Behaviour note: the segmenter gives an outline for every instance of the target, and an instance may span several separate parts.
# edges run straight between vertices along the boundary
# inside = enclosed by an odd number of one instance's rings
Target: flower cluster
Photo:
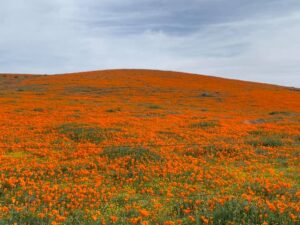
[[[300,222],[299,158],[300,150],[300,93],[286,88],[268,85],[177,73],[136,70],[116,70],[57,76],[32,76],[22,75],[14,76],[0,75],[0,224],[126,224],[148,225],[153,224],[171,225],[186,224],[296,224]]]

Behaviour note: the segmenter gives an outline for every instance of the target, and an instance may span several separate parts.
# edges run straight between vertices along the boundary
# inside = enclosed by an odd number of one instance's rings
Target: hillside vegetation
[[[300,89],[173,72],[138,70],[112,70],[52,76],[32,75],[0,75],[0,225],[9,224],[142,224],[180,225],[199,224],[299,224],[300,206]]]

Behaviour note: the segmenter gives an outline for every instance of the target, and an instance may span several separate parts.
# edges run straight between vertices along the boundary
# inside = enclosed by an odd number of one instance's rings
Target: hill
[[[299,224],[300,200],[299,154],[300,150],[300,93],[298,89],[265,84],[174,72],[142,70],[108,70],[51,76],[41,75],[22,75],[0,74],[0,224],[166,224]]]

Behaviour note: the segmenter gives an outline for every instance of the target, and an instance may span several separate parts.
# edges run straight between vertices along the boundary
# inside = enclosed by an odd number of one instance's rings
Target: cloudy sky
[[[300,0],[294,0],[50,0],[1,0],[0,7],[0,73],[30,73],[47,74],[104,69],[125,68],[146,68],[181,71],[272,83],[300,87]]]

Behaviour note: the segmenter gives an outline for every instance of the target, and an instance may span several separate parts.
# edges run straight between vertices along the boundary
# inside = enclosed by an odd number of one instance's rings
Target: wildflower
[[[297,220],[297,216],[292,213],[290,213],[290,217],[295,223]]]
[[[189,214],[191,211],[191,209],[185,209],[182,211],[186,214]]]
[[[119,217],[113,216],[110,217],[110,218],[113,223],[117,222],[118,218]]]
[[[150,212],[146,210],[143,209],[139,210],[139,211],[141,215],[141,216],[146,217],[150,215]]]
[[[201,220],[204,224],[208,224],[209,222],[209,220],[204,216],[199,217],[201,218]]]
[[[274,204],[267,200],[266,199],[266,203],[270,210],[274,212],[276,211],[276,206],[275,208]]]
[[[195,222],[195,218],[192,216],[187,217],[191,220],[189,221]]]
[[[175,225],[175,222],[171,221],[167,221],[163,223],[165,224],[163,225]]]
[[[38,213],[38,217],[41,218],[45,218],[45,214],[43,213]]]
[[[98,217],[96,215],[92,215],[92,219],[95,221],[97,221]]]
[[[129,222],[133,225],[139,224],[137,223],[142,219],[139,217],[136,217],[128,219]]]

